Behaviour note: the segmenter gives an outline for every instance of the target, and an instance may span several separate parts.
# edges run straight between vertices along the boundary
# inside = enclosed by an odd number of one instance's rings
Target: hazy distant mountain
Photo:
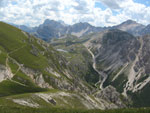
[[[47,20],[49,19],[45,20],[43,24],[39,25],[39,27],[37,29],[36,33],[38,37],[40,37],[45,40],[49,40],[49,39],[57,37],[55,38],[57,38],[64,34],[64,33],[66,30],[66,26],[63,24],[59,22],[52,20]]]
[[[62,37],[64,35],[69,34],[74,35],[78,37],[80,37],[86,34],[88,34],[94,32],[98,32],[102,30],[103,29],[99,27],[95,27],[87,23],[79,23],[72,25],[67,25],[62,22],[52,20],[48,20],[48,18],[46,21],[37,28],[37,32],[36,32],[38,36],[39,37],[44,38],[42,39],[48,40],[55,37],[55,38]]]
[[[18,25],[10,23],[10,25],[12,25],[28,33],[32,33],[36,32],[37,28],[38,27],[29,27],[25,25]]]
[[[141,35],[140,34],[141,30],[145,27],[144,25],[140,24],[135,21],[131,20],[128,20],[116,26],[113,26],[112,29],[118,29],[124,31],[125,31],[134,35],[135,36]]]
[[[86,35],[90,33],[99,32],[103,30],[103,28],[101,27],[95,27],[91,25],[88,23],[80,23],[82,22],[78,23],[68,27],[66,33],[74,35],[78,37],[80,37],[84,35]]]
[[[105,28],[99,27],[95,27],[87,23],[79,23],[72,25],[67,25],[62,21],[57,21],[46,19],[43,24],[42,24],[37,27],[35,27],[31,28],[26,26],[20,25],[22,26],[16,25],[15,26],[29,33],[31,33],[38,37],[39,37],[45,40],[50,40],[52,38],[58,38],[63,36],[67,34],[76,35],[74,36],[80,37],[82,36],[90,33],[102,31]]]
[[[42,24],[37,27],[35,27],[31,28],[23,25],[19,26],[15,26],[27,32],[35,35],[36,36],[45,40],[51,40],[52,38],[56,38],[63,37],[63,36],[68,34],[73,35],[79,37],[83,37],[81,36],[87,35],[91,33],[101,32],[102,31],[112,29],[116,29],[120,30],[125,31],[135,36],[139,36],[144,34],[148,34],[150,26],[146,26],[146,28],[144,25],[140,24],[135,21],[131,20],[128,20],[118,25],[110,27],[97,27],[93,26],[88,23],[84,22],[83,24],[82,22],[74,24],[75,25],[67,25],[62,21],[57,21],[46,19],[43,24]]]

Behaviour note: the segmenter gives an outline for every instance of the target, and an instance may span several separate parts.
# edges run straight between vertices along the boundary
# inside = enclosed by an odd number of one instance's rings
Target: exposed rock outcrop
[[[5,67],[4,65],[0,65],[0,82],[4,81],[3,80],[10,79],[14,76],[13,75],[9,67]]]
[[[115,88],[111,86],[108,86],[102,90],[97,92],[95,95],[97,98],[101,98],[107,101],[108,102],[112,103],[119,107],[120,108],[125,108],[126,106],[122,100],[120,99],[122,98],[120,93],[117,92]]]

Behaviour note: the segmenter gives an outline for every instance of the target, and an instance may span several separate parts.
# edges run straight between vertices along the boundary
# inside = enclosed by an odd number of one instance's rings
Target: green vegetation
[[[13,61],[9,59],[9,60],[8,64],[11,69],[11,72],[14,74],[16,74],[17,70],[18,70],[19,66],[13,62]]]
[[[98,110],[88,110],[76,109],[72,109],[56,108],[37,108],[21,107],[9,107],[9,110],[8,107],[2,106],[0,106],[0,113],[149,113],[150,111],[150,109],[149,108],[145,109],[146,108],[136,109],[126,109],[110,110],[104,110],[106,111]]]
[[[143,81],[147,79],[149,76],[150,75],[142,75],[139,79],[138,81],[137,79],[137,84],[138,84]]]
[[[124,88],[125,83],[126,85],[127,79],[126,73],[123,73],[127,71],[124,71],[120,73],[120,71],[121,71],[123,67],[122,66],[117,69],[116,70],[116,71],[111,72],[108,77],[104,83],[104,87],[109,86],[107,85],[111,85],[114,86],[117,90],[118,92],[122,93]],[[113,81],[114,77],[119,73],[118,77],[114,80]]]
[[[57,70],[55,71],[59,71],[63,68],[61,64],[59,64],[59,59],[61,58],[58,52],[54,50],[50,45],[48,48],[48,44],[46,44],[41,40],[27,34],[25,34],[20,30],[7,24],[0,22],[0,27],[1,25],[0,32],[0,64],[5,64],[6,62],[7,54],[8,54],[10,58],[15,60],[26,67],[36,70],[40,71],[43,73],[47,67],[55,67],[53,68]]]
[[[133,101],[133,106],[136,107],[149,107],[150,103],[150,97],[149,99],[150,91],[150,84],[148,83],[142,90],[134,93],[130,92],[128,92],[128,94],[131,98]]]
[[[31,49],[32,50],[30,46],[26,46],[20,49],[16,52],[12,53],[10,56],[12,57],[22,64],[23,64],[27,67],[33,68],[34,69],[41,70],[47,66],[48,65],[47,62],[46,58],[43,56],[42,55],[36,56],[30,53]]]
[[[0,30],[0,45],[8,52],[12,51],[18,48],[18,47],[22,47],[24,45],[26,44],[24,42],[22,42],[28,38],[20,31],[22,30],[16,29],[16,28],[4,23],[0,22],[0,27],[1,25]]]
[[[20,83],[18,83],[14,81],[8,80],[6,80],[0,83],[0,97],[12,95],[26,93],[37,92],[46,91],[46,89],[44,89],[37,87],[30,86],[26,86]]]
[[[6,62],[7,54],[3,52],[0,52],[0,64],[5,65],[6,65]]]
[[[54,77],[54,75],[48,72],[47,72],[46,68],[50,67],[55,71],[64,77],[66,76],[62,74],[62,71],[67,67],[65,67],[65,63],[61,55],[49,45],[43,41],[21,31],[21,30],[9,25],[2,22],[0,22],[0,64],[5,65],[10,67],[11,71],[14,75],[14,76],[11,81],[9,80],[4,81],[0,83],[0,95],[3,96],[18,94],[22,93],[33,92],[45,91],[46,89],[39,88],[33,81],[29,76],[22,72],[20,68],[22,67],[30,69],[38,74],[32,76],[36,77],[41,74]],[[60,60],[62,61],[60,65]]]
[[[62,45],[68,46],[76,44],[80,44],[85,42],[89,40],[91,35],[80,38],[77,37],[72,35],[68,35],[64,38],[60,39],[53,39],[51,42],[51,44],[55,46]]]
[[[34,83],[32,79],[28,76],[23,73],[24,72],[18,71],[14,77],[11,79],[17,81],[18,82],[31,87],[32,86],[33,87],[37,87]]]
[[[107,83],[113,86],[117,89],[118,92],[122,93],[124,88],[125,83],[126,85],[127,79],[127,78],[125,74],[124,73],[120,74],[113,82]]]

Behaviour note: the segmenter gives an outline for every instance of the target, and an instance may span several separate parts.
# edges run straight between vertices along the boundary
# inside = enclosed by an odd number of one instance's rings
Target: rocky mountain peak
[[[93,26],[89,24],[90,23],[84,22],[80,22],[73,25],[74,26]]]
[[[129,24],[127,25],[132,24],[138,24],[136,21],[132,20],[130,20],[130,19],[126,21],[121,24]]]
[[[114,29],[118,29],[129,33],[135,36],[141,35],[140,34],[140,32],[145,26],[136,22],[137,21],[130,20],[128,20],[116,26],[112,27]]]
[[[132,20],[128,20],[118,25],[110,27],[99,27],[93,26],[86,22],[82,22],[76,23],[72,25],[67,25],[62,21],[61,20],[57,21],[48,19],[46,19],[43,24],[39,25],[38,27],[32,28],[25,26],[21,27],[17,26],[19,28],[29,33],[36,34],[36,36],[46,40],[50,40],[52,38],[59,38],[65,35],[71,34],[72,35],[79,37],[87,35],[91,33],[95,33],[100,32],[106,30],[114,29],[118,29],[129,33],[135,36],[139,36],[145,34],[147,34],[147,32],[146,32],[148,28],[147,28],[143,25]],[[145,32],[145,33],[142,32],[146,31]]]
[[[64,26],[61,22],[53,20],[47,19],[46,19],[42,25],[45,26],[50,26],[55,28],[59,27],[63,27]]]

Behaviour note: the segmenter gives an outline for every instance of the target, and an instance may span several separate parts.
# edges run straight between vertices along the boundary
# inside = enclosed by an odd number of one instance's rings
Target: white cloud
[[[142,23],[146,24],[150,23],[149,19],[150,17],[150,7],[145,6],[145,5],[133,2],[133,0],[1,0],[0,3],[0,20],[17,24],[24,24],[34,26],[41,24],[47,18],[55,20],[62,20],[66,23],[68,24],[72,24],[76,23],[80,21],[84,22],[88,22],[94,25],[99,26],[109,26],[118,24],[128,19],[132,19]],[[103,9],[99,7],[95,7],[95,2],[98,2],[103,4],[108,7],[107,8],[102,10]]]
[[[143,24],[150,24],[149,17],[150,19],[150,7],[148,7],[143,4],[137,3],[132,0],[97,0],[95,1],[100,2],[104,4],[112,10],[114,10],[118,11],[118,14],[114,16],[114,15],[111,16],[111,20],[114,20],[114,23],[117,19],[119,21],[117,22],[122,22],[128,19],[131,19]]]
[[[112,9],[120,9],[120,5],[119,5],[121,1],[125,1],[123,0],[96,0],[97,2],[101,2],[105,5],[111,8]]]

